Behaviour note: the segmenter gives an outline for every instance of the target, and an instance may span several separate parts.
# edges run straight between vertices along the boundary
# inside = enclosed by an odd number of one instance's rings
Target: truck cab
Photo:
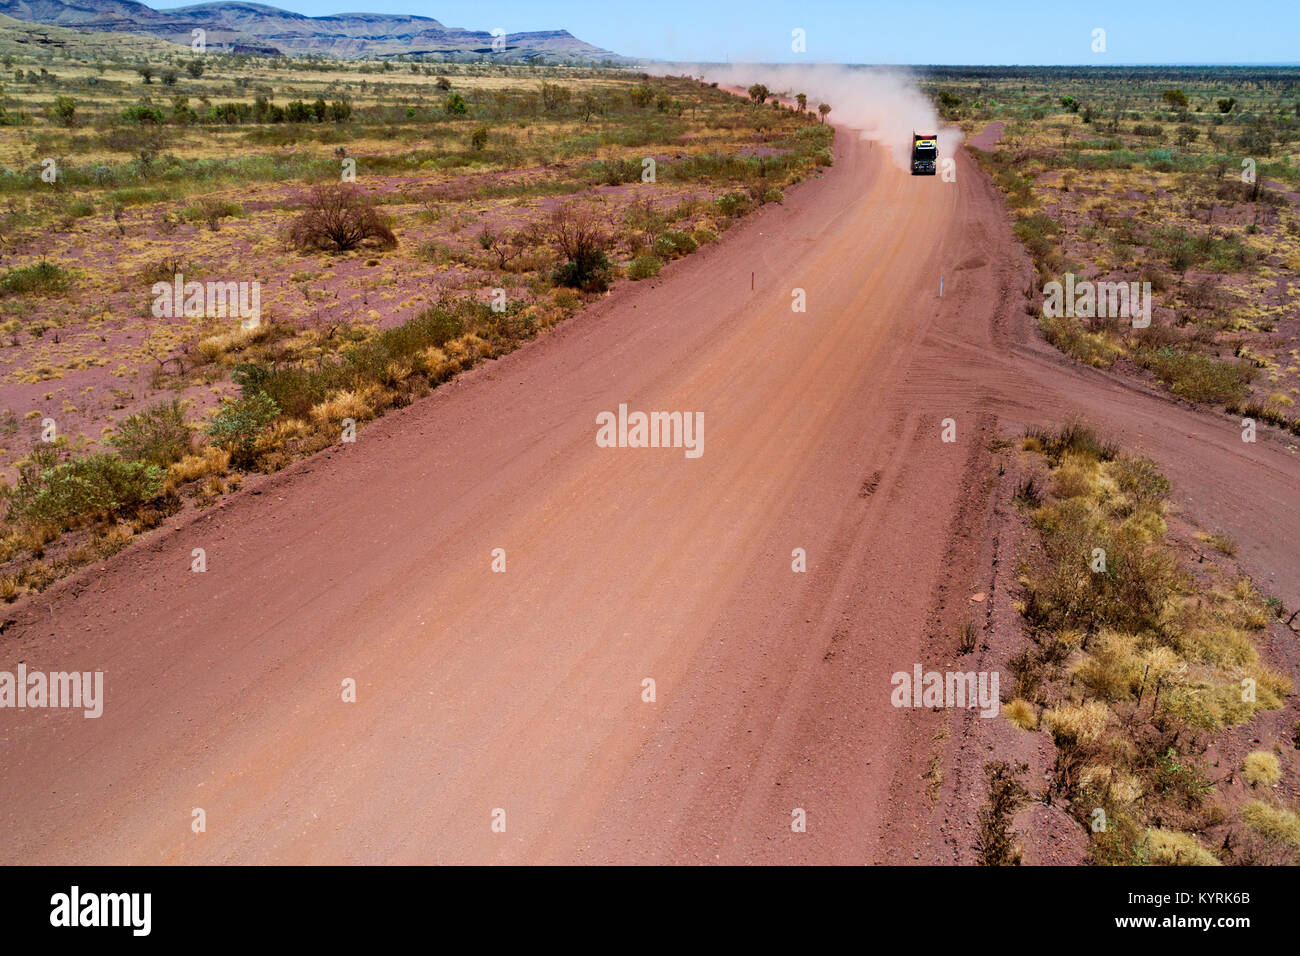
[[[911,163],[911,175],[935,175],[937,171],[937,134],[919,134],[914,132],[912,140]]]

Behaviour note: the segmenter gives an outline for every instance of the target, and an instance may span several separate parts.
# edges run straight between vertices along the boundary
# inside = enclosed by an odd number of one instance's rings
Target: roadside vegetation
[[[1079,423],[1052,430],[1030,429],[1019,446],[1023,473],[1014,496],[1032,530],[1033,547],[1021,556],[1019,610],[1029,639],[1008,663],[1013,679],[1003,717],[1025,732],[1050,736],[1055,762],[1039,800],[1064,807],[1088,836],[1091,861],[1103,864],[1290,864],[1300,859],[1294,810],[1276,789],[1292,742],[1261,730],[1261,715],[1282,710],[1293,685],[1261,653],[1277,616],[1278,605],[1263,596],[1227,560],[1233,548],[1224,536],[1198,535],[1195,540],[1214,549],[1218,559],[1195,559],[1168,535],[1170,485],[1150,460],[1125,454]],[[997,862],[1007,854],[1005,832],[989,817],[986,862]]]

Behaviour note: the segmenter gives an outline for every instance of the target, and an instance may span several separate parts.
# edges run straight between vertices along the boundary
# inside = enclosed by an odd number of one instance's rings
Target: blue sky
[[[1064,3],[1060,0],[973,2],[950,0],[840,0],[816,2],[781,0],[507,0],[469,3],[457,0],[280,0],[270,4],[309,15],[359,11],[431,16],[446,25],[485,30],[500,26],[509,32],[564,28],[583,40],[626,55],[670,59],[719,61],[994,64],[1300,63],[1300,0],[1264,0],[1254,3],[1232,3],[1221,0],[1140,0]],[[806,54],[791,52],[791,30],[806,30]],[[1092,52],[1094,28],[1105,29],[1106,53]],[[179,0],[144,0],[156,8],[187,5]]]

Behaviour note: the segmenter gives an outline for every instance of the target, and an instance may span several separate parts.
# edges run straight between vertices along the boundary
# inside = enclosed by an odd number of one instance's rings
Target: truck
[[[912,175],[935,175],[937,171],[937,134],[919,134],[914,131],[912,136],[911,169]]]

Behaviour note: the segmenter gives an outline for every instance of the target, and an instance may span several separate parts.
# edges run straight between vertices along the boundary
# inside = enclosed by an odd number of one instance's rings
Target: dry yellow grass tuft
[[[1079,744],[1093,743],[1099,740],[1106,727],[1110,712],[1102,701],[1088,700],[1081,704],[1064,704],[1046,711],[1042,716],[1042,725],[1056,738]]]
[[[331,398],[314,406],[310,412],[312,420],[320,425],[341,423],[345,419],[351,419],[356,422],[366,421],[374,417],[375,411],[373,405],[380,391],[377,386],[370,386],[360,392],[342,391]]]
[[[1282,844],[1300,851],[1300,816],[1287,809],[1273,806],[1257,800],[1249,802],[1243,809],[1241,815],[1247,826],[1270,842]]]
[[[1151,861],[1156,864],[1178,866],[1218,866],[1222,863],[1190,834],[1157,828],[1150,831],[1148,835]]]
[[[1279,761],[1275,754],[1263,751],[1254,751],[1246,757],[1243,766],[1245,777],[1252,787],[1259,786],[1273,787],[1280,781],[1282,773]]]
[[[1002,711],[1005,718],[1015,726],[1023,730],[1035,730],[1038,725],[1038,717],[1033,705],[1022,699],[1017,698],[1005,705]]]
[[[169,467],[164,486],[164,493],[174,493],[176,489],[185,484],[215,474],[223,474],[229,469],[230,453],[216,446],[208,446],[199,454],[189,454]]]

